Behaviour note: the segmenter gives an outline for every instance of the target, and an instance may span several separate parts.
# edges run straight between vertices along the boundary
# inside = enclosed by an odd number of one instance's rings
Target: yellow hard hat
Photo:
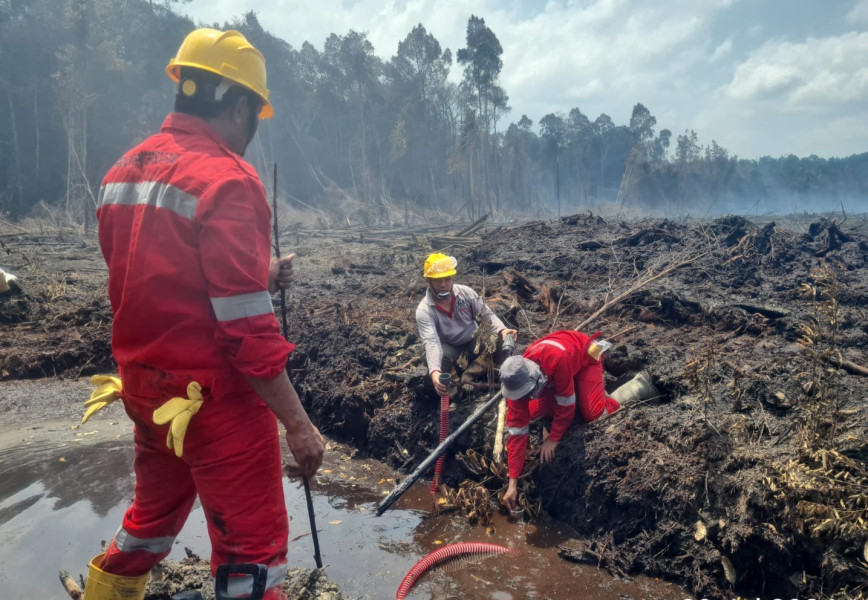
[[[457,262],[455,258],[441,253],[432,253],[425,261],[423,269],[423,275],[427,278],[443,278],[456,275]]]
[[[193,67],[214,73],[245,87],[257,94],[263,102],[259,117],[263,119],[270,118],[274,113],[273,108],[269,101],[269,92],[266,86],[266,70],[264,56],[239,32],[234,30],[224,31],[208,28],[199,28],[188,34],[179,48],[176,56],[170,60],[166,68],[167,73],[173,81],[179,82],[181,67]]]

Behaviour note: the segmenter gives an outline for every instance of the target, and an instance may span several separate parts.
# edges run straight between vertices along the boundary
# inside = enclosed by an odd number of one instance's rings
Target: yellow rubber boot
[[[143,600],[145,595],[145,589],[149,578],[149,574],[133,577],[115,575],[102,571],[97,565],[101,564],[104,553],[96,556],[90,561],[88,575],[86,580],[83,600]]]

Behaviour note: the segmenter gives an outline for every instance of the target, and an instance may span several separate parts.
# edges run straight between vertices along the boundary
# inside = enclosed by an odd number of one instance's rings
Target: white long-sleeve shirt
[[[454,284],[453,289],[451,310],[447,312],[437,307],[435,298],[429,289],[416,310],[416,318],[419,334],[424,344],[429,373],[440,370],[443,353],[441,343],[459,347],[469,343],[478,327],[475,316],[480,315],[483,320],[488,320],[493,330],[498,333],[506,328],[504,324],[484,302],[474,290],[467,286]]]

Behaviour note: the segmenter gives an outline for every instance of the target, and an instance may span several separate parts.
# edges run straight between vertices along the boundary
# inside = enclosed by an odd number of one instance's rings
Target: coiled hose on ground
[[[495,544],[480,542],[461,542],[445,546],[429,554],[422,559],[406,574],[399,587],[396,594],[396,600],[401,600],[405,599],[410,590],[418,579],[431,567],[445,560],[466,554],[481,554],[494,553],[498,554],[512,552],[509,548]]]

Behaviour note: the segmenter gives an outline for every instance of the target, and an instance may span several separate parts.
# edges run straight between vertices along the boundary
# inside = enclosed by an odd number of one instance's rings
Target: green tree
[[[501,57],[503,50],[501,44],[492,30],[485,25],[484,19],[472,15],[468,21],[466,32],[466,47],[458,50],[457,62],[465,67],[463,82],[471,101],[475,103],[477,112],[480,116],[487,131],[493,131],[495,125],[496,110],[507,111],[508,96],[498,83],[503,64]]]
[[[496,175],[489,173],[489,165],[493,165],[496,172],[498,162],[490,138],[496,131],[497,120],[501,114],[508,112],[508,96],[498,83],[503,64],[501,57],[503,50],[501,44],[492,30],[485,25],[484,19],[471,15],[468,21],[466,31],[466,47],[458,50],[457,57],[458,63],[464,66],[463,85],[469,103],[475,106],[481,126],[474,129],[482,136],[478,143],[480,164],[479,172],[481,176],[481,202],[498,204],[497,186],[492,186],[488,183],[492,178],[496,179]]]
[[[443,182],[448,154],[452,147],[448,114],[442,110],[442,100],[448,89],[447,79],[452,61],[451,52],[447,49],[443,52],[438,41],[419,23],[399,44],[397,53],[391,60],[386,71],[389,78],[392,109],[396,123],[393,132],[400,122],[406,151],[392,161],[392,171],[403,193],[411,193],[417,199],[427,195],[436,203]]]

